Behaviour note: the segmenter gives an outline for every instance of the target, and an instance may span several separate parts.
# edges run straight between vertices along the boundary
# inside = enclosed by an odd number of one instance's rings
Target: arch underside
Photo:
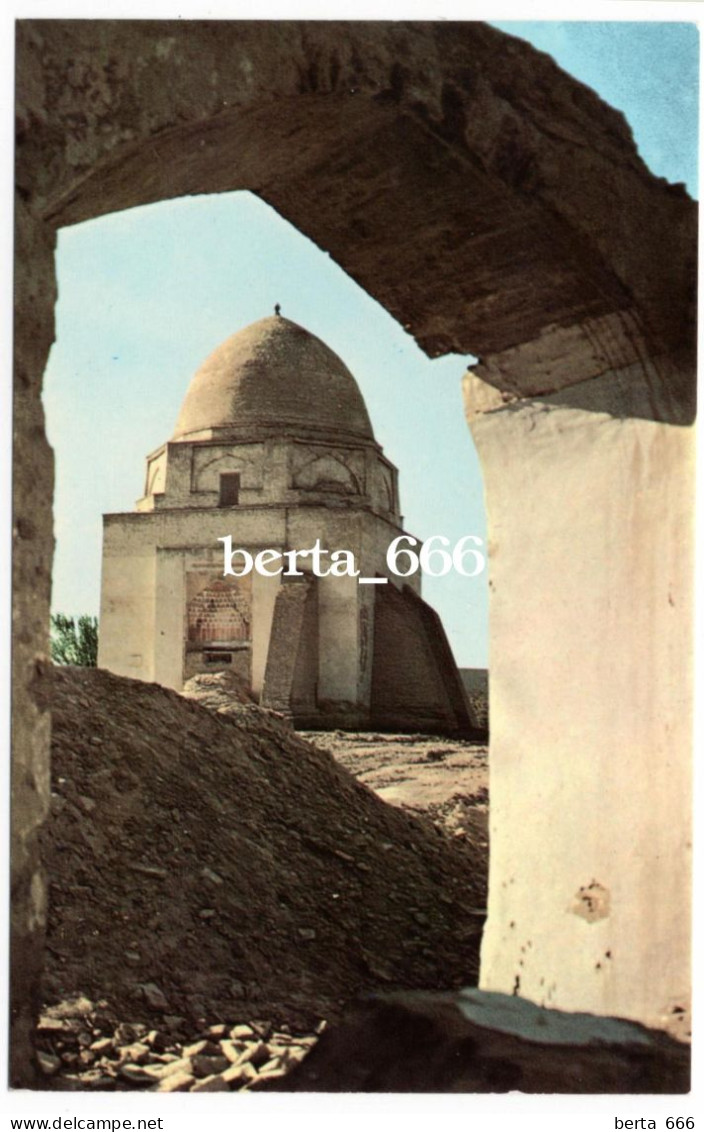
[[[112,211],[183,195],[247,189],[260,196],[328,253],[408,330],[430,356],[456,351],[486,359],[539,339],[551,328],[598,321],[612,312],[633,311],[655,354],[691,354],[695,264],[692,242],[694,207],[682,189],[654,178],[640,161],[625,120],[533,48],[480,24],[189,23],[112,21],[29,21],[20,24],[20,83],[40,65],[46,84],[30,87],[19,161],[33,164],[42,215],[53,225],[70,224]],[[657,415],[692,413],[692,391],[682,380],[675,401]]]

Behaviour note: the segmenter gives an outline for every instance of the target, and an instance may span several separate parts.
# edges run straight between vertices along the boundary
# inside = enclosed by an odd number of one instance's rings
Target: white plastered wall
[[[184,551],[155,548],[156,560],[156,600],[154,634],[154,679],[162,685],[181,691],[183,685],[185,596]]]
[[[100,623],[98,665],[117,674],[148,681],[154,680],[154,634],[156,582],[156,559],[152,547],[129,546],[128,529],[124,531],[118,517],[109,517],[105,526],[102,569]],[[127,546],[126,551],[118,549]]]
[[[253,627],[251,681],[252,691],[257,699],[261,696],[263,686],[276,598],[281,582],[280,576],[266,577],[255,571],[252,576],[252,623]],[[274,568],[279,564],[274,563]]]
[[[489,915],[483,943],[481,986],[565,1009],[619,1015],[658,1026],[670,1023],[687,1000],[689,980],[691,674],[693,455],[690,429],[533,402],[477,416],[470,424],[482,461],[490,529],[491,654],[491,850]]]

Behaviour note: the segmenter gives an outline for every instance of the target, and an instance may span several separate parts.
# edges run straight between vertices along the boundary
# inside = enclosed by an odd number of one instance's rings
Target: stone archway
[[[670,912],[688,901],[687,838],[681,815],[688,801],[691,425],[694,413],[695,208],[682,189],[654,178],[640,161],[623,118],[538,52],[481,24],[61,21],[21,21],[18,26],[18,145],[15,405],[13,1022],[18,1084],[27,1081],[25,1050],[34,1009],[44,909],[35,838],[47,809],[49,720],[40,654],[46,653],[52,548],[52,459],[44,434],[39,388],[53,334],[53,251],[57,226],[169,197],[242,188],[253,190],[316,242],[412,333],[427,354],[474,353],[482,360],[467,380],[468,409],[484,468],[491,537],[492,791],[493,820],[490,912],[483,959],[483,985],[574,1008],[623,1014],[657,1024],[686,990],[688,925]],[[610,892],[609,913],[596,923],[582,914],[579,894],[594,883]],[[663,950],[671,957],[667,979],[660,975]]]

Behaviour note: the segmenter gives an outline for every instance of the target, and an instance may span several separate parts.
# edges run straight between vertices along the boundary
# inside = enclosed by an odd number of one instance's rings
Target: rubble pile
[[[254,699],[244,679],[231,671],[218,671],[210,673],[200,673],[190,678],[183,687],[183,696],[195,699],[204,706],[224,712],[236,712],[238,708],[254,704]]]
[[[52,809],[42,848],[50,885],[46,1003],[55,1004],[77,995],[107,1002],[118,1021],[137,1019],[150,1031],[163,1029],[165,1018],[181,1016],[191,1037],[209,1026],[261,1018],[307,1033],[358,993],[376,989],[457,987],[476,980],[486,887],[486,850],[447,836],[428,820],[384,803],[325,752],[302,740],[283,722],[253,707],[241,714],[222,714],[163,688],[92,669],[56,669],[53,674]]]
[[[192,699],[213,711],[228,715],[242,716],[248,714],[260,719],[264,716],[275,719],[292,729],[292,724],[290,718],[272,708],[259,706],[254,699],[251,692],[241,677],[230,671],[219,671],[198,674],[186,681],[181,693],[185,698]]]

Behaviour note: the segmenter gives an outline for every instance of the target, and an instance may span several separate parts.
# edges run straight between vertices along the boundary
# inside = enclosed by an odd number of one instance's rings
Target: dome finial
[[[279,303],[276,303],[274,309],[276,317],[281,315],[281,307]]]

